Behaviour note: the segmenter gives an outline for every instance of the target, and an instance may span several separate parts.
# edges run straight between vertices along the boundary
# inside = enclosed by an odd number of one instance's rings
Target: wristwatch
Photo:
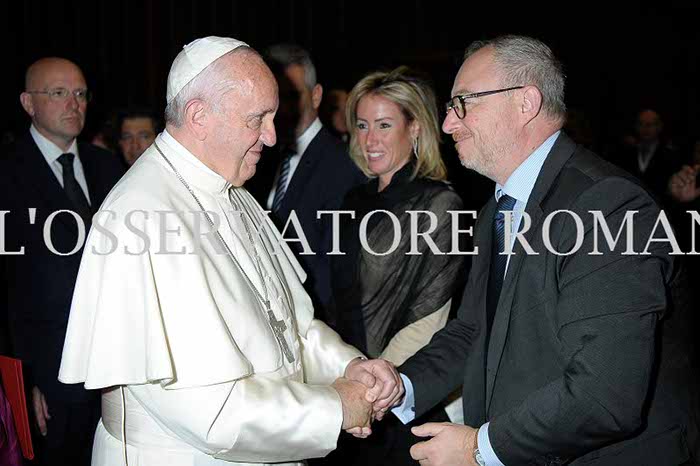
[[[478,439],[479,433],[481,428],[477,428],[473,442],[474,451],[473,449],[473,451],[474,459],[477,465],[482,466],[486,466],[485,460],[483,458],[478,447]]]
[[[480,466],[486,466],[486,464],[480,452],[478,447],[474,449],[474,459],[476,463]]]

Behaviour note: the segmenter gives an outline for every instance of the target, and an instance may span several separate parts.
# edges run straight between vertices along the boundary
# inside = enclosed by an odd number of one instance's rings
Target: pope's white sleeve
[[[363,355],[359,350],[343,342],[339,335],[324,323],[318,320],[313,320],[304,337],[300,336],[302,347],[303,360],[306,383],[329,385],[337,378],[343,376],[346,366],[350,361]]]
[[[151,416],[164,428],[193,447],[217,458],[239,462],[274,462],[291,461],[324,456],[334,449],[342,424],[342,405],[337,392],[329,386],[314,386],[288,380],[268,378],[264,376],[255,375],[238,381],[210,386],[169,390],[164,389],[158,384],[132,385],[127,388]]]

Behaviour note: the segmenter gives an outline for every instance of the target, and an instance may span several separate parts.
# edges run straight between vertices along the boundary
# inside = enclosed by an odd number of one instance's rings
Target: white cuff
[[[415,403],[414,390],[410,379],[402,373],[400,373],[404,385],[405,393],[404,399],[402,403],[391,410],[394,414],[403,424],[407,424],[415,419]]]
[[[482,425],[478,432],[477,445],[486,466],[505,466],[500,460],[492,448],[488,435],[488,428],[490,423],[487,422],[486,424]]]

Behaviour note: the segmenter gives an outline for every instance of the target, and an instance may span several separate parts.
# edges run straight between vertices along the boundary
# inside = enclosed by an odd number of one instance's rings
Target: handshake
[[[371,422],[375,420],[381,420],[389,409],[400,403],[404,395],[404,388],[401,378],[392,363],[383,359],[367,360],[357,358],[350,362],[346,368],[344,376],[335,380],[332,386],[338,393],[342,402],[343,418],[342,429],[359,438],[365,438],[371,434]]]

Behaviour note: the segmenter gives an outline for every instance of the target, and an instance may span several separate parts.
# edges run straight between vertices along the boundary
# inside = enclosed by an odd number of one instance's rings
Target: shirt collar
[[[64,151],[38,131],[34,125],[32,124],[30,128],[30,133],[36,144],[49,165],[53,164],[63,153],[72,153],[79,159],[77,140],[75,138],[66,152]]]
[[[320,131],[322,128],[322,124],[319,118],[316,118],[309,126],[301,135],[297,140],[297,144],[296,146],[298,155],[303,155],[306,150],[312,141]]]
[[[530,195],[533,189],[542,167],[549,153],[561,131],[557,131],[549,137],[523,161],[509,177],[504,185],[496,184],[495,193],[496,202],[503,194],[507,194],[523,204],[523,206],[527,204]]]
[[[157,137],[156,142],[163,152],[187,183],[198,187],[210,193],[226,193],[228,189],[232,186],[226,179],[212,170],[208,167],[165,130]],[[157,157],[160,158],[160,154],[153,154]]]

